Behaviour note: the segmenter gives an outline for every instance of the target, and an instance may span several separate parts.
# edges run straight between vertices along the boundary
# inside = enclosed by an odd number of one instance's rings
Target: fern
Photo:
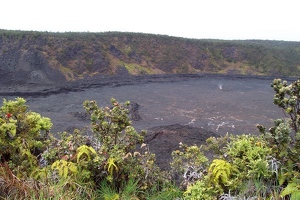
[[[45,167],[46,168],[37,168],[31,173],[31,177],[35,179],[36,180],[41,179],[39,180],[44,180],[49,177],[47,176],[51,173],[49,173],[49,168]]]
[[[63,160],[57,160],[51,165],[51,169],[53,170],[57,170],[60,177],[66,178],[70,175],[76,175],[78,173],[78,169],[75,163],[70,162]]]
[[[91,159],[91,155],[97,155],[96,151],[92,148],[94,147],[89,147],[85,145],[80,146],[77,150],[77,162],[78,164],[80,160],[85,154],[87,159],[86,161],[90,161]]]
[[[111,182],[113,178],[114,168],[117,173],[119,169],[118,168],[116,164],[115,163],[115,159],[113,158],[109,158],[106,165],[105,166],[105,167],[107,170],[109,174],[110,175],[106,178]]]
[[[233,172],[238,172],[238,170],[229,163],[227,161],[219,159],[215,159],[212,163],[209,168],[209,172],[211,173],[212,178],[212,182],[219,185],[224,186],[228,185],[230,182],[230,177]]]
[[[292,200],[296,200],[300,199],[300,186],[299,184],[295,182],[292,182],[288,184],[281,193],[281,196],[284,197],[288,195],[290,195],[290,199]]]

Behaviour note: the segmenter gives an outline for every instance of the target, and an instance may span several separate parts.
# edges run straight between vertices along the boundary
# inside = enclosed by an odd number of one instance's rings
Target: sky
[[[37,31],[60,32],[102,32],[113,31],[147,33],[157,34],[188,38],[205,39],[220,39],[231,40],[235,39],[239,40],[250,39],[296,41],[300,41],[300,0],[1,0],[0,7],[0,29],[15,30]]]

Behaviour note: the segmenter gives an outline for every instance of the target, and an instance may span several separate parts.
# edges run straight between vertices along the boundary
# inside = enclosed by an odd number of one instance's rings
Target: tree
[[[273,83],[271,85],[275,92],[274,99],[274,104],[281,108],[284,112],[291,120],[293,129],[295,134],[299,133],[300,127],[300,79],[290,84],[287,83],[287,81],[283,81],[280,79],[274,79]]]
[[[281,108],[285,114],[287,118],[274,120],[274,126],[267,131],[266,132],[266,128],[260,125],[257,126],[259,130],[263,135],[265,140],[272,149],[273,159],[278,163],[280,163],[282,176],[279,179],[280,185],[285,184],[289,182],[291,183],[296,182],[292,180],[296,180],[299,181],[300,177],[300,159],[299,155],[300,149],[300,79],[297,80],[289,84],[287,82],[280,79],[275,79],[271,85],[275,92],[274,99],[274,104]]]

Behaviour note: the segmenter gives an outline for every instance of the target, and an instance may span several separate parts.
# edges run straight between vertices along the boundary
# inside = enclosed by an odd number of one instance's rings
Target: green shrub
[[[208,184],[206,180],[199,180],[189,185],[183,195],[185,200],[213,200],[217,199],[218,195],[217,191],[215,188]]]
[[[150,153],[150,152],[146,145],[142,143],[144,139],[145,132],[138,133],[131,125],[132,123],[129,117],[129,111],[128,107],[131,102],[126,102],[122,104],[113,99],[111,99],[112,108],[104,107],[106,108],[99,108],[95,101],[84,101],[84,107],[91,117],[91,127],[94,134],[94,139],[98,141],[101,145],[98,151],[98,155],[104,157],[104,161],[101,161],[93,173],[96,174],[94,179],[102,179],[104,177],[115,186],[118,187],[125,183],[130,179],[139,180],[139,187],[142,189],[146,189],[154,184],[158,184],[165,180],[164,175],[154,163],[155,159],[155,155]],[[137,144],[141,145],[141,149],[137,149]],[[102,170],[101,174],[98,169]]]
[[[168,176],[155,165],[155,155],[149,152],[147,145],[143,144],[144,136],[145,132],[138,133],[131,125],[128,108],[129,102],[123,104],[118,102],[114,99],[111,100],[112,107],[99,108],[95,101],[86,101],[82,104],[91,117],[91,125],[92,135],[84,135],[82,131],[75,130],[73,134],[62,132],[60,140],[51,136],[51,148],[44,152],[43,156],[47,161],[48,165],[51,165],[51,170],[55,172],[60,180],[65,180],[66,185],[70,190],[75,183],[97,188],[100,187],[99,183],[106,181],[110,188],[117,188],[121,193],[125,187],[131,184],[130,180],[135,181],[137,189],[145,191],[154,185],[160,185],[167,181]],[[40,171],[35,174],[42,174]]]
[[[274,99],[274,104],[281,108],[287,117],[286,119],[280,119],[274,120],[274,126],[267,131],[265,127],[261,125],[257,126],[259,130],[263,135],[265,141],[269,148],[271,148],[273,158],[274,162],[279,164],[278,171],[278,177],[277,184],[285,189],[280,193],[284,196],[296,192],[292,196],[297,195],[297,190],[294,190],[293,184],[299,182],[300,178],[300,154],[299,156],[300,148],[300,97],[300,79],[289,84],[287,82],[280,79],[275,79],[271,85],[275,92]]]
[[[7,101],[6,99],[3,100],[3,104],[0,109],[0,158],[2,163],[7,162],[14,173],[19,177],[29,177],[31,173],[39,167],[39,159],[42,153],[48,145],[49,143],[47,136],[52,125],[50,118],[43,117],[39,114],[28,110],[28,106],[25,105],[26,101],[22,98],[16,98],[15,100],[11,100]]]
[[[233,136],[232,135],[231,140],[226,147],[225,158],[235,166],[240,171],[239,178],[242,179],[266,179],[271,176],[271,172],[268,166],[268,160],[271,154],[271,150],[264,141],[262,137],[258,136],[247,135],[243,135]]]
[[[170,164],[172,177],[176,180],[177,184],[180,184],[183,188],[187,186],[187,184],[194,182],[194,181],[199,180],[207,173],[206,168],[208,165],[208,160],[207,158],[202,151],[202,147],[199,147],[195,145],[190,146],[180,143],[179,146],[182,150],[183,151],[177,150],[173,151],[172,154],[172,161]]]

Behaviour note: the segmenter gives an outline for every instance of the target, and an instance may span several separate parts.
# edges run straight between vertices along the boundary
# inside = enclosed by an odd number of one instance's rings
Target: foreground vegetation
[[[228,135],[218,138],[212,137],[208,139],[205,146],[190,146],[180,143],[177,150],[172,153],[172,160],[169,171],[162,171],[155,163],[155,156],[143,141],[146,132],[137,132],[131,125],[128,108],[130,102],[120,103],[112,98],[110,107],[99,107],[95,101],[85,101],[83,105],[91,120],[90,128],[91,134],[77,129],[72,133],[62,132],[58,137],[54,137],[50,131],[52,124],[50,119],[29,110],[23,97],[8,101],[4,99],[0,112],[0,198],[5,199],[102,199],[106,200],[131,199],[185,199],[189,200],[204,199],[219,199],[223,200],[240,199],[300,199],[300,79],[290,84],[280,79],[275,79],[272,84],[275,93],[273,102],[286,112],[287,119],[278,119],[274,121],[274,126],[268,130],[262,125],[257,126],[261,135]],[[214,156],[210,158],[206,157],[206,152],[213,152]]]

